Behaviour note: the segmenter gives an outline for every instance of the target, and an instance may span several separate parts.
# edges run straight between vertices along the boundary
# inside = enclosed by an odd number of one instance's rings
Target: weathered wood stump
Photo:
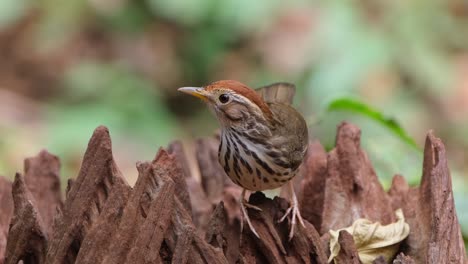
[[[360,147],[360,129],[344,122],[338,128],[336,147],[327,154],[318,142],[311,142],[308,156],[294,182],[299,193],[302,215],[307,220],[305,228],[299,225],[292,241],[288,241],[289,222],[276,223],[288,207],[287,201],[279,197],[271,199],[260,193],[251,194],[249,202],[263,211],[249,210],[252,222],[262,239],[258,239],[247,227],[240,233],[238,198],[241,189],[231,183],[217,161],[217,138],[199,139],[196,144],[196,154],[201,180],[194,178],[181,144],[175,141],[167,150],[160,149],[153,161],[138,164],[139,177],[133,188],[125,181],[113,159],[109,131],[104,127],[97,128],[90,141],[78,177],[68,182],[66,198],[61,200],[58,158],[44,151],[25,161],[25,177],[18,173],[13,184],[0,176],[0,263],[71,263],[328,263],[328,231],[350,226],[357,218],[365,218],[387,224],[395,221],[394,211],[401,207],[411,229],[409,237],[403,242],[393,263],[466,263],[466,255],[454,206],[451,182],[444,146],[430,131],[426,140],[421,186],[411,189],[402,176],[396,175],[389,193],[384,191],[366,154]],[[335,260],[340,263],[360,263],[353,237],[343,230],[339,240],[342,249]],[[384,258],[376,258],[373,263],[385,263]]]

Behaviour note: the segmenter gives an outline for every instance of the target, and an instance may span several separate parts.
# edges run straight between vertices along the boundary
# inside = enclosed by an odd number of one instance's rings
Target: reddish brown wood
[[[60,171],[60,163],[58,157],[51,154],[44,150],[34,157],[28,158],[24,161],[25,181],[27,186],[35,200],[40,215],[44,223],[48,236],[52,236],[52,225],[56,211],[62,207],[63,203],[61,195],[59,171]]]
[[[410,234],[403,246],[404,252],[413,259],[417,263],[465,263],[467,260],[463,242],[454,204],[451,182],[450,172],[447,165],[447,159],[444,145],[441,140],[435,137],[432,132],[429,132],[426,139],[424,154],[423,173],[420,188],[409,188],[404,180],[401,176],[395,176],[389,195],[395,208],[399,207],[403,208],[406,219],[410,226],[411,230]]]
[[[168,149],[168,153],[174,155],[176,158],[173,169],[181,171],[178,173],[174,174],[172,179],[175,183],[176,192],[175,193],[188,212],[192,212],[191,198],[188,191],[188,182],[195,180],[191,176],[186,157],[185,156],[182,145],[179,141],[175,141],[169,145]]]
[[[23,176],[19,174],[16,174],[12,189],[14,205],[14,214],[11,221],[6,249],[5,262],[7,264],[16,264],[21,260],[25,263],[45,263],[45,259],[47,247],[47,237],[44,225],[39,213],[33,197],[25,184]]]
[[[341,248],[339,253],[335,260],[339,264],[358,264],[362,263],[360,262],[356,247],[352,236],[348,232],[343,230],[340,233],[338,240],[339,243]]]
[[[277,222],[285,212],[288,206],[287,201],[282,198],[277,197],[272,200],[266,197],[261,193],[258,192],[250,196],[249,203],[262,208],[261,212],[254,210],[248,210],[253,224],[262,239],[259,239],[249,231],[247,226],[245,229],[243,241],[248,239],[254,243],[246,244],[241,243],[241,252],[245,251],[249,252],[255,249],[244,249],[245,246],[250,245],[256,247],[256,254],[260,254],[268,263],[326,263],[326,254],[317,231],[316,231],[312,224],[306,223],[306,229],[299,225],[291,242],[288,238],[289,225],[286,221],[282,223]]]
[[[327,154],[324,148],[318,141],[314,141],[309,145],[307,158],[306,162],[302,164],[304,170],[303,174],[304,176],[302,186],[300,201],[301,208],[300,206],[302,216],[312,224],[313,224],[315,228],[319,230],[321,226],[322,214],[324,203],[324,197],[325,193],[324,191],[327,175]]]
[[[78,176],[71,186],[61,214],[57,217],[47,254],[47,263],[58,263],[74,262],[81,246],[83,240],[100,215],[108,199],[117,178],[123,178],[120,173],[113,159],[111,147],[111,142],[107,128],[103,127],[98,127],[95,131],[88,145],[88,148],[84,156],[82,166]]]
[[[115,177],[115,183],[110,191],[108,200],[113,202],[107,202],[103,207],[100,216],[84,238],[82,243],[76,260],[77,263],[101,263],[109,250],[109,247],[114,238],[118,233],[118,227],[122,220],[122,212],[127,203],[129,197],[132,189],[121,177]]]
[[[175,141],[169,145],[168,152],[175,157],[175,163],[181,168],[183,177],[179,177],[176,175],[174,180],[180,183],[177,185],[180,186],[176,192],[180,200],[185,206],[187,211],[191,212],[195,226],[204,230],[212,212],[212,205],[202,187],[201,183],[196,179],[195,179],[191,173],[185,153],[181,142]]]
[[[415,264],[415,262],[411,257],[407,256],[403,253],[399,253],[393,262],[393,264]]]
[[[12,187],[12,183],[5,178],[0,176],[0,231],[0,263],[3,263],[4,261],[6,247],[10,220],[13,214],[13,200],[11,194]]]
[[[160,150],[152,163],[142,163],[138,164],[139,177],[124,209],[120,220],[112,235],[111,243],[106,251],[103,255],[103,263],[147,263],[156,262],[159,258],[159,249],[164,239],[164,235],[168,227],[173,208],[175,184],[166,172],[171,169],[172,163],[167,162],[168,154],[164,150]]]
[[[263,211],[249,210],[249,215],[261,239],[254,236],[247,226],[240,232],[240,212],[238,201],[241,189],[230,182],[217,162],[217,139],[198,140],[196,158],[200,167],[201,181],[192,177],[182,145],[178,142],[172,143],[167,151],[161,148],[153,161],[138,164],[139,177],[133,189],[129,186],[119,171],[113,159],[109,134],[105,127],[96,128],[88,146],[78,178],[68,181],[65,202],[61,202],[58,177],[59,163],[56,157],[44,151],[25,162],[26,180],[18,173],[12,189],[9,182],[0,178],[0,232],[0,263],[3,257],[2,244],[9,228],[6,250],[6,263],[17,263],[20,259],[25,263],[268,263],[327,263],[329,230],[349,226],[357,218],[364,217],[387,224],[394,220],[393,211],[401,207],[411,228],[410,236],[403,242],[394,263],[464,263],[466,258],[459,225],[454,207],[450,176],[443,144],[429,132],[425,148],[423,178],[420,187],[410,188],[401,175],[396,175],[388,193],[384,192],[366,155],[360,147],[360,130],[347,122],[338,127],[336,148],[327,154],[318,142],[310,143],[308,156],[295,182],[306,226],[297,225],[293,240],[288,240],[289,220],[277,223],[288,206],[288,201],[278,197],[271,199],[260,193],[251,194],[249,202]],[[339,241],[342,249],[337,258],[338,263],[360,263],[352,237],[346,232],[342,232]],[[373,263],[383,263],[380,257]]]
[[[374,170],[366,154],[360,147],[360,137],[361,133],[358,127],[345,122],[338,127],[336,146],[328,155],[327,166],[327,178],[325,183],[323,208],[320,233],[322,234],[331,229],[335,230],[349,226],[359,218],[366,218],[372,221],[378,221],[384,224],[389,224],[395,220],[394,213],[389,199],[379,182]]]

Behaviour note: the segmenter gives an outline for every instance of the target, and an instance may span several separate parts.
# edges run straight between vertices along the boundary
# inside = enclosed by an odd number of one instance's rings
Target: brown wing
[[[278,121],[274,124],[275,136],[269,140],[276,148],[285,150],[288,155],[288,160],[292,168],[296,169],[301,164],[308,146],[308,134],[307,125],[302,115],[291,106],[295,92],[295,85],[290,83],[280,82],[282,83],[276,83],[256,89],[256,91],[269,106],[275,120]]]
[[[295,93],[295,85],[290,83],[282,82],[278,82],[259,88],[255,90],[262,98],[266,103],[279,103],[288,105],[292,104]]]
[[[302,161],[306,152],[308,144],[308,131],[306,122],[300,113],[296,111],[293,107],[283,104],[274,103],[269,105],[275,117],[279,122],[275,127],[275,137],[271,138],[270,141],[275,147],[284,149],[289,155],[289,161],[294,169],[298,167]]]

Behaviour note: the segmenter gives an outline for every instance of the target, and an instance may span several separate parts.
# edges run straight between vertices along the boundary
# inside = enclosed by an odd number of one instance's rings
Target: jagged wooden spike
[[[39,213],[44,222],[45,227],[49,236],[52,236],[52,228],[53,222],[57,209],[61,209],[63,205],[60,186],[60,178],[59,174],[60,168],[60,162],[57,156],[51,154],[44,150],[37,155],[33,157],[25,159],[24,163],[25,177],[25,182],[33,197],[35,198]]]
[[[13,208],[12,187],[12,183],[4,177],[0,176],[0,235],[0,263],[4,262],[7,239],[10,221],[13,214]]]
[[[6,250],[5,264],[16,264],[21,260],[25,263],[45,263],[45,259],[47,246],[47,236],[44,226],[33,197],[25,184],[23,176],[17,173],[13,185],[12,190],[14,205],[14,214],[10,226]]]
[[[336,147],[329,152],[327,162],[327,175],[324,188],[324,199],[320,233],[323,234],[327,232],[331,229],[335,230],[349,226],[359,218],[365,218],[374,221],[378,221],[385,225],[393,222],[395,218],[391,203],[379,181],[370,161],[365,153],[360,146],[360,138],[361,132],[359,128],[346,122],[339,124],[336,140]]]
[[[84,156],[81,168],[78,176],[71,186],[67,194],[67,198],[63,207],[62,213],[56,220],[54,227],[53,234],[47,254],[47,263],[56,264],[67,262],[74,262],[80,249],[83,239],[99,217],[108,200],[110,194],[117,178],[124,180],[113,159],[111,141],[107,127],[99,126],[94,132],[88,144],[88,147]]]

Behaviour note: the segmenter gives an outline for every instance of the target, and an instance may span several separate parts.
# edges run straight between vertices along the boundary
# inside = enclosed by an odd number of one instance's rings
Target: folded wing
[[[256,89],[256,91],[263,99],[267,103],[280,103],[288,105],[292,104],[295,93],[295,85],[290,83],[282,82],[278,82]]]

